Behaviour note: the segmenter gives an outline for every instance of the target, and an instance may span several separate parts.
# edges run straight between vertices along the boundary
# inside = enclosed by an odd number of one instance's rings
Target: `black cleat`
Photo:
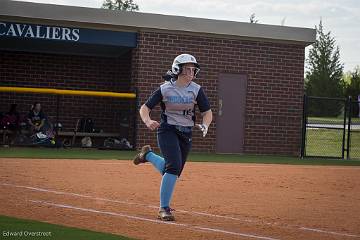
[[[153,150],[151,149],[150,145],[146,145],[142,147],[140,152],[134,157],[133,163],[136,165],[143,163],[149,162],[145,159],[145,155],[149,152]]]
[[[159,209],[158,218],[159,219],[163,221],[175,221],[175,217],[174,216],[171,212],[175,210],[168,207],[164,207],[166,208],[161,208]]]

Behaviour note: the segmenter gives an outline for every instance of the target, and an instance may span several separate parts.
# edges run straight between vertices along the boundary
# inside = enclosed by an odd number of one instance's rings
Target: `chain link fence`
[[[303,138],[301,156],[306,157],[343,158],[360,159],[360,129],[359,106],[359,101],[351,101],[351,99],[329,98],[320,97],[304,96],[303,132]]]
[[[348,157],[352,159],[360,159],[360,108],[360,102],[358,101],[352,101],[351,104],[350,117],[349,122],[350,120],[349,143],[349,155]]]

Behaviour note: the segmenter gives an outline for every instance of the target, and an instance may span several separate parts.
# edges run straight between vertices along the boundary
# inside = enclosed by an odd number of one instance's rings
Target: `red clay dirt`
[[[161,177],[149,163],[137,166],[133,165],[131,161],[107,160],[61,160],[0,158],[0,215],[5,215],[92,230],[117,234],[139,239],[276,239],[360,239],[360,167],[330,166],[306,166],[216,163],[188,163],[176,187],[171,207],[176,209],[176,222],[170,224],[156,220],[159,201],[159,188]]]

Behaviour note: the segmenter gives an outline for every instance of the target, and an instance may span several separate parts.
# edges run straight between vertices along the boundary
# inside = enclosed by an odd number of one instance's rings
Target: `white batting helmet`
[[[199,69],[195,72],[195,76],[197,75],[200,70],[200,67],[195,58],[195,57],[189,54],[180,54],[182,55],[178,55],[174,60],[172,66],[172,73],[176,75],[178,75],[181,73],[182,69],[182,65],[188,63],[192,63]]]

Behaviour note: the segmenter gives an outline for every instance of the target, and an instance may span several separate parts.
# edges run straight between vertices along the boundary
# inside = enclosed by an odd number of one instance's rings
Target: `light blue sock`
[[[160,156],[152,152],[148,152],[145,157],[147,161],[151,162],[154,167],[162,174],[163,174],[165,167],[165,159]]]
[[[177,180],[177,176],[172,174],[166,173],[163,176],[160,189],[160,207],[169,207],[175,185]]]

